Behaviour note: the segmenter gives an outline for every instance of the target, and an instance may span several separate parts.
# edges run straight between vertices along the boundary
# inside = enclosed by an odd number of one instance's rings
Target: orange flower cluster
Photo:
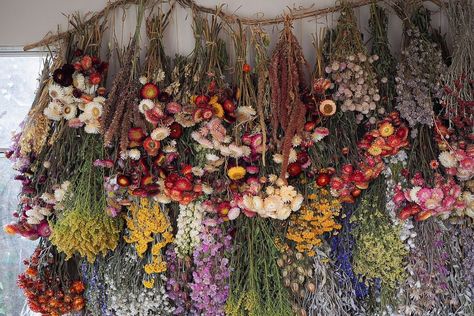
[[[23,291],[26,297],[29,308],[34,312],[44,315],[57,316],[80,311],[85,307],[85,301],[82,295],[85,289],[84,284],[79,280],[73,282],[68,288],[64,288],[60,283],[57,278],[53,276],[48,266],[42,268],[41,274],[38,270],[39,258],[42,249],[38,247],[30,259],[24,262],[27,267],[26,271],[18,276],[18,285]]]
[[[341,229],[341,225],[337,223],[335,218],[339,215],[341,207],[340,203],[337,198],[333,198],[327,189],[317,189],[316,193],[309,195],[310,203],[303,206],[299,213],[293,213],[290,218],[289,227],[285,237],[296,244],[295,249],[301,253],[305,253],[309,256],[315,256],[314,248],[318,246],[322,243],[320,236],[326,233]]]

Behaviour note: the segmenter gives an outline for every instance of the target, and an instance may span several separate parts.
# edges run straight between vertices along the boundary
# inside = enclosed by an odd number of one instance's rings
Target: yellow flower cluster
[[[81,257],[86,257],[89,262],[94,262],[97,255],[101,254],[105,255],[110,250],[114,250],[117,245],[121,228],[121,220],[107,216],[105,212],[85,212],[76,209],[64,212],[64,216],[59,218],[57,222],[52,227],[52,233],[50,237],[51,242],[61,251],[67,255],[67,259],[71,258],[75,253],[79,253]]]
[[[296,250],[301,253],[305,253],[309,256],[315,256],[314,248],[320,245],[322,241],[319,237],[325,233],[340,229],[341,225],[337,223],[335,218],[338,216],[341,208],[340,202],[336,199],[332,197],[328,191],[324,189],[319,189],[316,194],[309,194],[310,203],[302,207],[299,213],[293,213],[290,218],[289,226],[286,234],[286,238],[294,242]]]
[[[135,244],[135,248],[139,257],[143,257],[146,252],[150,249],[151,258],[151,262],[144,266],[145,274],[158,274],[166,271],[167,267],[161,251],[165,246],[173,241],[173,236],[171,232],[171,226],[168,219],[158,204],[151,204],[148,199],[144,198],[138,203],[132,204],[129,209],[129,215],[126,220],[128,235],[123,238],[128,243]],[[154,279],[143,281],[144,287],[151,288],[154,284]]]

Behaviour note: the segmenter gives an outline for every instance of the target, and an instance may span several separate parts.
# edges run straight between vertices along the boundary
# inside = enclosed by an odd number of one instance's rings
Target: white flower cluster
[[[330,76],[331,80],[337,85],[337,89],[333,96],[334,100],[342,102],[341,109],[343,112],[350,111],[355,111],[360,113],[356,116],[359,123],[365,116],[370,117],[369,113],[377,109],[377,103],[381,98],[376,84],[377,80],[372,78],[371,64],[378,59],[377,55],[368,57],[361,53],[348,56],[346,60],[333,62],[331,65],[327,66],[325,70]],[[381,108],[379,113],[383,114],[383,108]]]
[[[43,207],[39,205],[35,205],[31,210],[26,211],[27,219],[27,223],[32,224],[38,224],[44,219],[48,216],[52,214],[52,210],[62,210],[63,208],[62,202],[70,185],[70,181],[65,181],[59,186],[55,189],[53,194],[49,193],[43,193],[41,196],[41,200],[42,200],[49,205],[55,205],[52,207]]]
[[[73,86],[63,87],[53,82],[49,84],[48,89],[51,100],[47,107],[43,111],[44,115],[51,120],[58,121],[65,119],[71,123],[70,125],[81,126],[85,123],[85,132],[94,134],[99,133],[100,125],[99,119],[102,114],[103,106],[106,98],[99,96],[90,100],[86,98],[78,98],[74,97],[73,92],[75,88],[80,90],[89,92],[91,95],[95,95],[97,86],[85,86],[83,74],[75,74]],[[82,111],[78,117],[78,110]],[[75,85],[81,85],[80,89]]]
[[[263,197],[258,195],[250,195],[248,194],[243,196],[243,208],[255,213],[264,218],[268,217],[283,220],[287,219],[290,215],[292,211],[294,212],[299,210],[304,199],[302,194],[298,193],[294,187],[290,185],[286,185],[282,179],[276,179],[276,175],[270,175],[271,185],[267,186]]]
[[[104,278],[107,290],[107,307],[109,313],[116,316],[146,315],[172,315],[174,310],[165,289],[166,277],[162,274],[160,282],[155,282],[155,287],[150,289],[145,288],[141,283],[136,287],[130,285],[131,279],[133,283],[137,277],[140,281],[143,276],[141,268],[131,272],[126,269],[131,266],[135,268],[139,259],[135,252],[127,251],[120,260],[124,260],[119,266],[121,271],[116,271],[116,267],[109,263],[105,273]]]
[[[203,215],[203,211],[200,203],[191,203],[187,205],[179,205],[180,211],[177,220],[177,231],[174,242],[176,246],[175,250],[179,257],[184,257],[191,254],[196,246],[201,242],[199,236]]]

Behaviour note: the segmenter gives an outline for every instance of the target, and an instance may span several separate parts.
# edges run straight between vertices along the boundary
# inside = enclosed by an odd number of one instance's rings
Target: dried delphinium
[[[395,85],[396,61],[391,52],[388,40],[388,18],[386,10],[372,2],[370,9],[370,16],[369,25],[372,38],[371,39],[371,54],[374,56],[378,56],[378,61],[374,65],[374,69],[378,77],[378,83],[380,98],[380,108],[378,109],[378,113],[382,114],[386,112],[391,112],[393,107],[393,102],[395,95]]]
[[[86,287],[84,294],[86,301],[86,308],[88,312],[91,316],[111,316],[112,314],[108,311],[107,302],[107,298],[106,287],[103,276],[104,270],[104,264],[102,264],[101,260],[97,260],[92,265],[86,262],[82,262],[81,267],[81,277]]]
[[[101,132],[104,137],[104,147],[113,147],[115,143],[119,143],[119,152],[122,153],[126,151],[128,146],[129,141],[128,132],[132,126],[133,121],[135,117],[141,117],[133,113],[137,112],[138,102],[139,83],[138,76],[138,62],[139,46],[138,46],[140,30],[144,13],[144,6],[139,6],[137,16],[137,23],[134,36],[131,42],[121,57],[122,62],[121,67],[116,75],[107,99],[104,105],[100,123],[102,129]]]
[[[343,1],[336,30],[336,36],[331,47],[330,64],[324,69],[337,88],[332,98],[339,102],[342,112],[350,112],[357,113],[356,120],[359,123],[363,121],[365,117],[371,119],[372,123],[375,123],[374,112],[380,99],[377,84],[376,75],[372,64],[378,59],[378,55],[369,56],[363,42],[352,7],[345,1]]]
[[[355,208],[355,204],[343,204],[343,210],[340,221],[342,228],[338,235],[332,237],[330,241],[331,249],[331,256],[334,262],[336,269],[336,275],[338,279],[338,282],[343,283],[350,282],[353,286],[349,289],[353,292],[345,294],[349,297],[354,297],[358,300],[357,308],[363,308],[362,303],[363,299],[366,298],[369,293],[369,288],[363,281],[359,280],[358,276],[355,274],[352,262],[355,248],[355,240],[352,233],[354,224],[350,221]]]
[[[473,69],[474,65],[474,35],[472,31],[474,28],[474,3],[470,0],[457,0],[449,2],[447,12],[450,28],[453,32],[454,39],[453,43],[454,47],[451,57],[451,64],[444,79],[445,87],[444,85],[445,95],[443,98],[443,110],[444,118],[449,120],[450,127],[455,127],[461,132],[472,133],[472,129],[474,117],[474,87],[473,83],[474,77]]]
[[[273,53],[270,64],[269,73],[272,92],[271,96],[272,100],[271,105],[271,119],[272,137],[275,144],[277,144],[277,150],[281,152],[283,156],[280,178],[285,179],[293,137],[303,130],[305,122],[306,108],[302,100],[302,94],[307,88],[305,71],[307,66],[301,47],[298,42],[292,31],[291,21],[287,18],[284,28],[281,33],[279,41]]]
[[[352,286],[350,282],[338,280],[336,276],[336,270],[330,259],[323,248],[317,250],[315,257],[314,255],[313,272],[314,270],[313,283],[314,287],[307,287],[306,292],[305,304],[308,316],[328,315],[339,315],[343,316],[356,315],[361,315],[354,308],[356,304],[356,299],[353,295]]]

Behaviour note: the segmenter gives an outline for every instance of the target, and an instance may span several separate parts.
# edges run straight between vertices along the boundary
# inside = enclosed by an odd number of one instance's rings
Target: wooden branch
[[[197,11],[205,13],[217,15],[222,19],[230,23],[238,21],[244,25],[267,25],[283,23],[286,17],[284,16],[280,16],[273,18],[256,18],[256,19],[241,17],[235,14],[229,14],[224,12],[220,9],[211,8],[199,5],[193,0],[176,0],[183,8],[190,8]],[[141,0],[117,0],[114,2],[109,2],[107,6],[102,10],[92,15],[84,24],[90,24],[94,23],[98,20],[107,16],[109,12],[119,7],[132,4],[139,4]],[[292,19],[301,19],[311,17],[315,17],[339,11],[341,6],[337,6],[320,9],[311,9],[295,11],[290,14]],[[73,33],[73,29],[67,31],[46,37],[37,42],[24,46],[24,52],[38,47],[44,47],[65,38]],[[349,2],[353,8],[364,6],[374,2],[379,2],[383,0],[357,0]],[[434,3],[441,7],[442,7],[446,4],[443,0],[430,0]],[[151,2],[158,2],[163,0],[151,0]]]
[[[221,10],[217,10],[199,5],[194,2],[194,0],[177,0],[177,2],[184,6],[187,6],[201,12],[218,15],[222,19],[231,23],[238,21],[244,25],[267,25],[284,23],[286,16],[280,16],[273,18],[264,18],[256,19],[241,17],[234,14],[227,14]],[[311,9],[295,11],[289,14],[292,19],[301,19],[329,14],[330,13],[339,11],[342,7],[340,5],[321,9]],[[378,2],[382,0],[357,0],[349,2],[353,8],[364,6],[374,2]]]
[[[111,11],[119,7],[131,4],[138,4],[141,0],[118,0],[113,2],[109,2],[106,7],[102,10],[93,14],[92,16],[83,23],[85,25],[94,23],[107,15]],[[34,43],[29,44],[23,47],[23,51],[28,51],[35,48],[39,47],[43,47],[52,44],[61,40],[67,37],[75,31],[71,29],[66,31],[53,35],[46,37],[39,41]]]

